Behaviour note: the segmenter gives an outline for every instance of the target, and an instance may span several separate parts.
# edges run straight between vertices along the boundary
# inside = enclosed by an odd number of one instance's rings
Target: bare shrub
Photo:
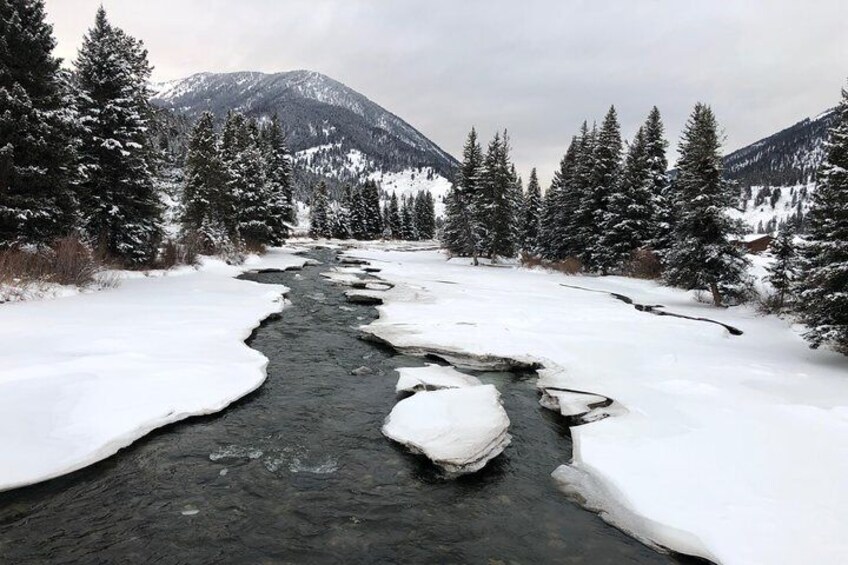
[[[663,269],[662,264],[657,254],[650,247],[633,251],[625,267],[624,271],[627,276],[643,279],[658,279],[662,274]]]
[[[569,275],[574,275],[583,271],[583,264],[577,257],[570,256],[565,259],[547,264],[546,266],[558,272]]]
[[[52,248],[50,256],[50,267],[51,277],[50,282],[65,285],[85,286],[94,282],[95,277],[101,269],[90,248],[86,245],[76,236],[67,236],[56,241]]]
[[[535,268],[543,266],[544,262],[541,258],[535,255],[531,255],[526,253],[522,253],[520,260],[522,266],[529,268]]]

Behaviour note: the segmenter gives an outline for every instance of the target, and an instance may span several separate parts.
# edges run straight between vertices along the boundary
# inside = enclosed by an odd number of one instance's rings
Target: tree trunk
[[[717,282],[710,282],[710,289],[713,296],[714,306],[719,307],[723,307],[722,298]]]

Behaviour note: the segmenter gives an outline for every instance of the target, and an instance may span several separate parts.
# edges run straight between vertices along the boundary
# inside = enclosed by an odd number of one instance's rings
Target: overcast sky
[[[473,124],[486,139],[498,128],[510,129],[515,158],[524,177],[536,165],[543,180],[549,179],[572,135],[584,119],[600,121],[611,103],[617,106],[625,137],[630,137],[654,104],[661,108],[673,147],[690,108],[699,100],[712,105],[726,133],[726,150],[738,148],[836,104],[848,74],[848,0],[558,0],[102,0],[113,22],[147,44],[157,80],[177,79],[196,72],[254,70],[270,72],[299,69],[317,70],[347,84],[412,124],[446,150],[459,156],[466,133]],[[72,60],[101,0],[45,0],[63,58]]]

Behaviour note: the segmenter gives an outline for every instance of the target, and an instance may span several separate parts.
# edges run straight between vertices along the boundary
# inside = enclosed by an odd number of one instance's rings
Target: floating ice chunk
[[[474,472],[484,467],[486,463],[501,453],[511,440],[508,430],[510,423],[508,416],[502,406],[499,392],[492,384],[419,393],[398,403],[387,419],[382,430],[387,437],[404,445],[415,453],[421,453],[448,472],[454,474],[462,474]]]
[[[602,396],[591,394],[551,388],[542,388],[542,396],[539,401],[542,406],[548,409],[560,412],[563,416],[571,418],[585,415],[597,408],[609,402],[607,398]]]
[[[396,392],[416,392],[432,390],[462,388],[473,386],[478,386],[482,384],[477,378],[460,372],[451,367],[430,364],[424,367],[397,369],[400,376],[396,388]]]

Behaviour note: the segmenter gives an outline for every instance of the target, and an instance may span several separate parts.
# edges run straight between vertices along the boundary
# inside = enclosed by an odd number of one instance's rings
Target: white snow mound
[[[396,388],[397,393],[408,392],[417,392],[437,390],[462,388],[481,385],[480,380],[475,377],[462,373],[451,367],[430,364],[424,367],[412,368],[401,368],[397,370],[400,375]]]
[[[510,423],[508,416],[502,406],[499,393],[493,385],[478,386],[419,393],[399,402],[388,417],[382,429],[383,434],[413,451],[424,455],[449,473],[462,474],[478,471],[489,461],[501,453],[511,440],[508,430]]]

